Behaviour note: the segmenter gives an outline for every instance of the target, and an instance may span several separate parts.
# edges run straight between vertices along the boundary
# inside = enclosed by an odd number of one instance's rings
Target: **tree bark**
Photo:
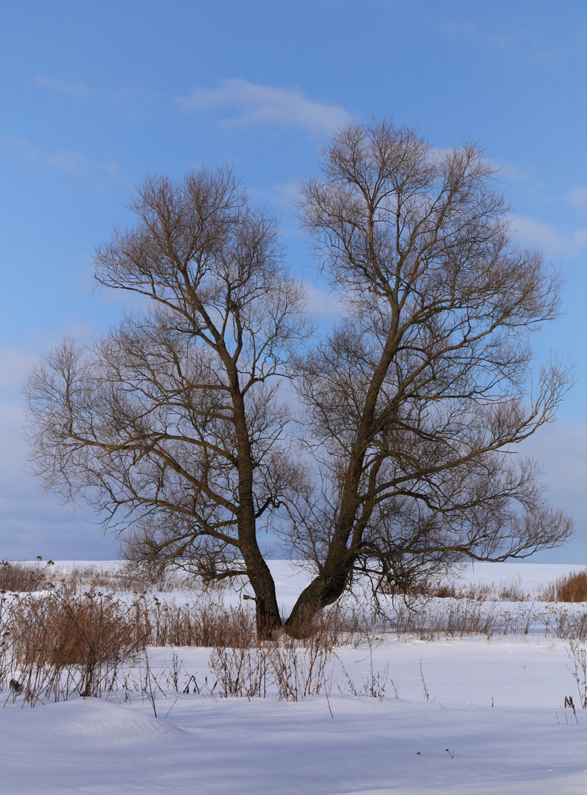
[[[271,640],[275,631],[281,629],[282,623],[277,601],[274,581],[269,568],[262,555],[257,542],[253,479],[254,470],[243,394],[240,388],[238,373],[230,361],[227,367],[231,387],[234,415],[234,419],[238,448],[239,470],[239,509],[238,528],[239,544],[247,571],[247,576],[255,594],[257,635],[259,640]]]
[[[344,591],[347,577],[341,573],[338,580],[344,580],[344,584],[328,584],[323,577],[316,577],[304,590],[300,595],[291,613],[284,626],[285,630],[292,638],[305,639],[310,636],[314,618],[323,608],[337,601]]]

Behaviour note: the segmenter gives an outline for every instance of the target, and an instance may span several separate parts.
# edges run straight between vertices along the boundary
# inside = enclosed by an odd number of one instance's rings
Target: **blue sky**
[[[552,348],[575,363],[577,382],[554,424],[532,439],[525,448],[543,462],[552,502],[574,514],[578,534],[564,549],[540,555],[540,560],[587,563],[587,314],[585,310],[587,243],[587,5],[581,0],[470,3],[426,0],[260,0],[83,2],[4,2],[0,15],[0,120],[2,309],[0,317],[0,558],[27,558],[39,554],[56,558],[99,559],[114,555],[114,539],[104,536],[92,513],[81,505],[74,514],[24,473],[25,449],[20,388],[32,363],[66,333],[88,340],[115,322],[124,308],[119,298],[92,292],[91,249],[129,219],[125,204],[147,171],[178,176],[203,164],[231,164],[254,197],[282,217],[283,237],[292,269],[310,282],[316,316],[332,314],[332,301],[312,269],[310,250],[291,209],[297,181],[316,172],[320,145],[346,119],[388,116],[414,127],[439,149],[473,139],[500,168],[500,185],[513,207],[512,221],[520,244],[539,246],[564,273],[566,315],[535,338],[536,351],[546,357]]]

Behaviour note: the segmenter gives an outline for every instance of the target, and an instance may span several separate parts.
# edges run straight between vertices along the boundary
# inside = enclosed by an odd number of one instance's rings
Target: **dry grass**
[[[222,696],[266,696],[268,682],[276,686],[279,698],[296,701],[323,691],[326,686],[325,668],[338,644],[353,642],[357,644],[368,623],[355,612],[337,608],[327,611],[314,622],[310,638],[302,642],[284,636],[272,643],[259,643],[256,637],[254,611],[248,606],[227,608],[204,597],[184,605],[162,602],[156,597],[136,596],[126,602],[96,591],[78,592],[70,585],[43,592],[23,595],[3,595],[0,600],[0,690],[9,689],[8,698],[23,697],[23,703],[34,705],[48,699],[59,701],[75,696],[101,696],[122,688],[127,694],[139,691],[154,704],[160,673],[153,673],[146,662],[144,672],[130,687],[126,679],[121,686],[124,666],[139,657],[145,662],[147,646],[203,646],[212,648],[210,667],[217,679],[211,690]]]
[[[245,607],[229,608],[216,604],[205,598],[179,606],[172,603],[160,602],[156,597],[151,600],[134,601],[134,607],[144,623],[148,645],[157,646],[184,646],[245,648],[253,645],[256,641],[255,617],[252,610]]]
[[[583,570],[570,573],[557,579],[547,587],[543,595],[544,601],[574,603],[587,602],[587,570]]]
[[[150,592],[167,593],[175,590],[182,591],[188,591],[201,589],[201,583],[194,577],[180,570],[172,570],[156,573],[137,564],[128,561],[116,566],[104,568],[96,564],[90,564],[83,566],[76,566],[68,570],[55,575],[59,581],[72,587],[106,591],[114,593],[129,593],[138,594]]]
[[[423,640],[433,640],[437,638],[462,638],[473,635],[483,635],[489,639],[496,636],[522,636],[533,635],[563,639],[575,639],[583,641],[587,638],[587,611],[535,602],[529,602],[511,608],[496,602],[482,602],[465,599],[443,599],[411,604],[396,604],[388,619],[386,629],[400,636],[415,636]]]
[[[439,598],[465,599],[480,602],[491,601],[523,602],[532,600],[532,595],[523,589],[521,576],[516,577],[498,587],[494,584],[482,583],[472,583],[466,584],[451,582],[443,582],[436,584],[430,584],[420,592],[425,596]]]
[[[305,641],[296,641],[283,635],[270,644],[257,642],[254,612],[247,601],[236,607],[225,607],[219,594],[196,592],[194,582],[181,573],[158,584],[175,591],[183,586],[184,598],[181,604],[148,591],[154,585],[139,572],[124,565],[117,569],[101,569],[95,565],[63,572],[49,564],[1,564],[2,587],[0,597],[0,689],[33,705],[48,698],[59,700],[75,695],[100,696],[120,687],[121,671],[139,655],[144,660],[147,647],[198,646],[212,648],[210,667],[217,682],[200,686],[223,696],[264,696],[270,683],[282,699],[295,700],[320,692],[329,694],[332,684],[325,672],[340,646],[374,645],[385,632],[401,637],[422,639],[535,635],[558,638],[578,643],[587,639],[587,611],[584,607],[531,601],[518,580],[501,587],[438,585],[418,595],[382,595],[378,611],[354,602],[338,603],[316,616]],[[553,602],[582,602],[587,598],[587,570],[556,580],[541,598],[550,597]],[[386,679],[374,671],[369,682],[348,692],[383,697]],[[131,687],[153,700],[158,680],[146,663],[145,676]],[[125,679],[124,693],[132,692]],[[504,601],[522,603],[508,606]]]
[[[2,631],[2,642],[0,646],[0,677],[4,686],[7,678],[17,683],[26,700],[53,697],[59,701],[64,687],[83,696],[96,696],[101,694],[119,665],[145,647],[145,622],[136,622],[133,610],[110,596],[91,591],[79,596],[70,588],[62,588],[48,594],[33,593],[8,600],[4,596],[0,604],[0,624]]]
[[[577,640],[571,640],[567,651],[572,668],[569,669],[572,674],[577,686],[579,698],[579,704],[582,709],[587,709],[587,649],[583,648]]]
[[[195,577],[179,569],[156,573],[137,564],[128,561],[114,566],[102,567],[98,564],[77,565],[68,569],[61,569],[52,561],[31,563],[1,561],[0,566],[0,591],[23,593],[42,590],[55,586],[66,586],[79,590],[107,591],[118,594],[129,593],[139,594],[149,592],[168,593],[172,591],[193,591],[202,590],[202,583]],[[222,588],[215,588],[217,593]]]
[[[0,561],[0,592],[4,592],[9,591],[23,593],[41,590],[45,587],[45,572],[41,570],[39,566],[16,562]]]
[[[272,642],[259,643],[256,639],[254,613],[248,605],[229,609],[204,597],[182,605],[138,595],[126,601],[93,590],[80,594],[66,586],[53,591],[0,597],[0,688],[34,706],[39,701],[66,699],[74,695],[95,696],[124,691],[126,699],[139,692],[154,705],[162,673],[153,673],[146,662],[138,679],[129,684],[127,664],[138,658],[145,663],[148,646],[211,646],[210,669],[216,680],[209,685],[191,680],[194,691],[219,696],[264,697],[270,684],[280,699],[296,701],[320,693],[329,694],[333,684],[326,671],[342,645],[374,647],[387,631],[404,638],[462,638],[468,636],[539,635],[583,642],[587,636],[587,611],[571,606],[525,603],[516,607],[467,599],[395,600],[386,615],[338,605],[326,611],[314,622],[308,640],[296,641],[284,635]],[[346,688],[353,695],[384,695],[388,672],[374,672],[365,686]]]

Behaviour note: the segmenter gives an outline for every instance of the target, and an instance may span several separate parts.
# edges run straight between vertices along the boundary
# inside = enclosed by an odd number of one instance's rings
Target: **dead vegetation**
[[[575,603],[582,602],[587,602],[587,570],[568,573],[570,574],[558,578],[546,588],[544,595],[544,601]]]
[[[454,581],[423,582],[406,590],[390,587],[384,584],[379,589],[381,593],[393,596],[424,597],[446,599],[465,599],[475,601],[503,601],[514,602],[531,601],[535,596],[523,589],[521,577],[517,576],[498,586],[487,583],[466,583]]]
[[[2,561],[0,563],[0,591],[10,591],[22,593],[40,590],[45,587],[46,577],[45,572],[40,570],[38,566],[25,563]]]
[[[319,694],[329,696],[334,686],[343,694],[384,698],[390,671],[372,668],[368,681],[356,685],[336,655],[343,646],[368,648],[370,655],[386,633],[404,639],[462,638],[476,634],[491,639],[498,636],[539,636],[564,639],[578,645],[587,638],[587,611],[576,606],[530,602],[509,606],[495,602],[464,599],[393,600],[385,614],[382,610],[368,612],[354,604],[338,604],[318,615],[302,641],[283,634],[272,641],[258,640],[254,611],[247,603],[230,609],[212,601],[209,595],[181,604],[141,595],[124,600],[95,590],[78,593],[67,587],[19,595],[4,594],[0,599],[0,690],[6,693],[5,702],[19,698],[29,706],[78,696],[111,697],[128,700],[138,697],[149,700],[156,715],[155,698],[164,691],[161,683],[166,677],[176,691],[193,692],[216,698],[243,697],[266,697],[269,691],[282,700],[296,701]],[[210,647],[209,680],[183,670],[174,651],[174,663],[154,672],[149,661],[148,647]],[[342,671],[342,681],[333,675]]]
[[[78,594],[69,586],[47,592],[0,598],[0,622],[2,638],[0,645],[0,683],[3,688],[7,681],[17,683],[10,688],[32,704],[49,699],[60,700],[65,692],[75,692],[81,696],[99,696],[107,689],[120,665],[145,647],[144,622],[136,621],[135,605],[128,606],[111,596],[93,591]]]
[[[69,585],[51,586],[47,583],[43,592],[0,595],[0,691],[8,691],[7,700],[21,698],[25,705],[65,700],[74,696],[98,697],[122,691],[126,701],[137,691],[154,703],[162,672],[153,672],[149,664],[147,647],[197,646],[211,648],[209,668],[215,675],[215,684],[200,683],[191,675],[194,692],[208,691],[221,697],[266,695],[268,683],[277,686],[278,698],[295,701],[322,692],[326,686],[325,671],[336,647],[350,643],[356,645],[373,633],[373,625],[355,610],[345,610],[339,605],[315,619],[306,641],[296,641],[286,636],[270,644],[258,640],[254,610],[247,604],[228,608],[212,600],[209,594],[183,604],[162,601],[156,596],[134,595],[126,600],[94,590],[80,591]],[[139,662],[139,675],[129,678],[128,668]]]
[[[411,598],[424,597],[444,599],[463,599],[478,602],[494,601],[492,602],[550,602],[573,603],[587,602],[587,569],[568,573],[541,587],[535,592],[524,589],[521,576],[513,577],[506,582],[498,585],[491,583],[467,583],[456,581],[425,582],[404,591],[383,585],[379,588],[380,593],[395,596],[407,596]]]
[[[203,586],[202,580],[179,568],[161,570],[157,570],[132,561],[125,561],[115,565],[105,566],[98,563],[75,564],[64,569],[50,560],[45,562],[0,562],[0,591],[20,593],[38,591],[61,585],[76,589],[109,591],[113,593],[133,593],[138,594],[153,591],[160,593],[168,593],[172,591],[181,591],[202,590]],[[222,585],[213,585],[215,592],[222,591]]]
[[[211,693],[216,689],[220,697],[266,697],[268,689],[273,684],[278,700],[297,701],[331,691],[332,683],[328,676],[328,666],[334,656],[334,646],[322,643],[323,638],[317,635],[303,642],[284,635],[279,643],[263,643],[246,648],[217,648],[212,651],[209,666],[216,680]]]
[[[539,601],[524,592],[520,579],[501,587],[440,585],[423,589],[419,594],[380,594],[377,608],[367,607],[365,602],[347,600],[315,615],[302,641],[280,634],[272,642],[258,639],[254,608],[246,600],[231,608],[224,605],[222,592],[198,590],[196,581],[170,575],[161,585],[170,590],[153,592],[153,582],[125,566],[107,569],[96,566],[77,567],[66,572],[51,564],[2,564],[3,588],[0,597],[0,690],[31,705],[77,696],[98,696],[122,691],[126,700],[139,691],[145,698],[154,699],[162,673],[153,673],[146,656],[148,647],[205,647],[211,649],[209,666],[214,682],[200,682],[186,672],[187,689],[217,697],[264,697],[270,685],[280,699],[297,700],[320,693],[330,693],[333,683],[329,673],[339,647],[368,645],[369,649],[386,633],[408,639],[462,638],[473,635],[486,637],[534,635],[562,639],[578,644],[587,639],[587,609],[579,604],[561,604],[579,602],[586,576],[582,571],[557,580],[541,592]],[[388,676],[374,670],[369,684],[344,686],[350,694],[383,696]],[[130,682],[127,670],[142,659],[139,678]],[[183,583],[182,594],[170,593]],[[171,678],[178,682],[178,669]]]

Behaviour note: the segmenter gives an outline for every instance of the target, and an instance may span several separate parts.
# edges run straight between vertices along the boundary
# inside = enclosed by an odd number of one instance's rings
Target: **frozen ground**
[[[82,699],[21,709],[18,701],[0,711],[0,793],[16,793],[117,793],[179,793],[257,795],[346,795],[427,794],[457,795],[587,793],[587,711],[577,710],[578,724],[570,710],[562,708],[565,696],[578,697],[565,642],[537,637],[423,641],[388,637],[371,647],[341,648],[334,663],[330,701],[322,695],[296,703],[278,701],[271,693],[265,699],[220,698],[181,692],[190,674],[202,682],[211,675],[208,669],[210,650],[201,648],[153,649],[149,652],[153,671],[168,671],[174,650],[182,663],[177,692],[162,672],[160,679],[164,692],[156,698],[157,720],[149,701],[136,692],[130,703]],[[504,564],[464,577],[466,582],[506,581],[528,572],[527,588],[536,588],[574,567]],[[303,574],[292,574],[287,563],[273,563],[281,602],[289,605],[303,583]],[[343,665],[358,690],[373,672],[384,674],[389,664],[384,699],[350,695]]]

